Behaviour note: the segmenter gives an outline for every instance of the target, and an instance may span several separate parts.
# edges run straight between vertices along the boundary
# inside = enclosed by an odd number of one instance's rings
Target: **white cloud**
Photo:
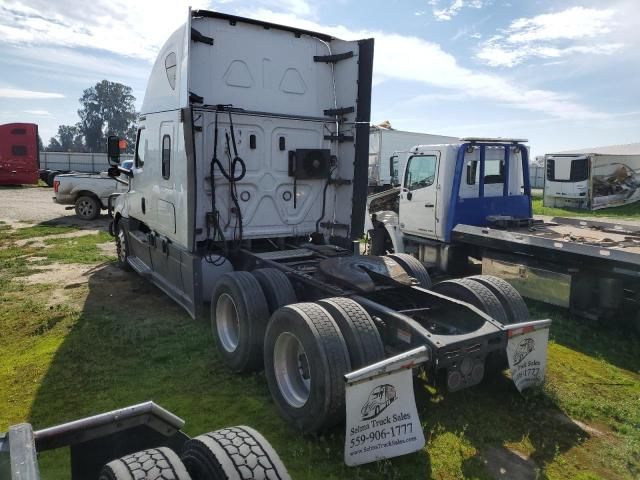
[[[139,0],[132,2],[128,0],[55,0],[3,0],[0,4],[0,44],[5,43],[17,46],[39,46],[81,48],[88,48],[152,62],[168,36],[186,21],[189,5],[193,9],[208,9],[212,0]],[[314,18],[316,10],[315,5],[306,0],[255,0],[254,5],[301,17]],[[215,4],[238,5],[247,4],[245,0],[217,0]]]
[[[125,0],[96,0],[92,2],[81,0],[62,0],[54,2],[47,0],[31,0],[28,5],[24,1],[14,0],[7,0],[0,5],[0,42],[19,45],[89,48],[152,61],[155,57],[156,53],[170,33],[187,20],[188,5],[198,8],[206,7],[208,0],[166,0],[129,2]]]
[[[24,114],[25,113],[37,116],[51,116],[51,114],[49,111],[45,110],[24,110]]]
[[[463,8],[473,8],[480,9],[490,3],[488,0],[453,0],[448,7],[442,8],[437,8],[438,4],[438,0],[433,0],[428,3],[433,5],[433,16],[439,21],[448,21],[459,14]]]
[[[0,98],[23,99],[49,99],[64,98],[64,94],[49,92],[45,92],[26,90],[10,88],[0,88]]]
[[[352,31],[343,26],[324,26],[308,20],[302,20],[292,15],[280,14],[264,9],[249,11],[240,11],[242,15],[329,34],[339,38],[350,40],[371,37],[375,37],[374,74],[374,81],[378,84],[387,79],[416,82],[468,97],[486,100],[502,105],[544,113],[551,116],[569,118],[579,116],[583,118],[595,118],[601,115],[576,101],[571,95],[546,90],[530,89],[500,76],[466,68],[458,64],[452,55],[442,50],[440,45],[415,37],[376,31]]]
[[[613,9],[595,9],[580,7],[573,7],[560,12],[539,15],[534,17],[516,19],[503,31],[482,44],[476,57],[491,66],[513,67],[530,58],[558,58],[576,54],[609,55],[624,47],[624,43],[601,40],[615,28],[616,24],[614,18],[617,12]]]

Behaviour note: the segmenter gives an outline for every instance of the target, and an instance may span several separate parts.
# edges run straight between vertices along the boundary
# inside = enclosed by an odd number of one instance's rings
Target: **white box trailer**
[[[544,205],[548,207],[565,207],[595,210],[617,206],[638,201],[640,200],[640,143],[545,155],[545,174]]]
[[[371,126],[369,144],[369,184],[370,194],[399,185],[399,172],[403,171],[406,164],[410,149],[417,145],[447,144],[457,142],[459,138],[450,136],[436,135],[390,129],[379,126]]]

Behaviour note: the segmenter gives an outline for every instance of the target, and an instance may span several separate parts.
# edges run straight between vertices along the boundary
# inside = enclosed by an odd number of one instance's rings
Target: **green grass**
[[[572,217],[590,217],[594,218],[603,217],[625,219],[640,219],[640,202],[633,203],[616,207],[602,209],[593,211],[581,209],[543,207],[543,195],[536,195],[532,197],[533,214],[538,215]]]
[[[2,242],[40,237],[63,234],[78,231],[75,227],[48,225],[41,224],[33,226],[15,229],[11,229],[8,225],[0,225],[0,243]]]
[[[87,283],[61,289],[54,285],[20,285],[13,274],[30,274],[27,259],[30,255],[47,256],[43,262],[99,263],[104,259],[96,245],[108,238],[101,234],[65,239],[46,239],[47,248],[0,248],[0,378],[0,432],[16,422],[29,421],[39,428],[151,399],[185,419],[187,433],[194,435],[230,425],[248,424],[262,432],[278,451],[294,479],[410,479],[419,478],[452,479],[463,478],[490,479],[481,456],[490,448],[508,447],[530,456],[538,467],[541,479],[637,479],[640,473],[640,339],[609,329],[599,328],[553,308],[532,303],[533,317],[554,319],[548,362],[547,383],[543,389],[520,395],[505,376],[491,378],[478,387],[451,394],[436,392],[417,378],[414,387],[427,445],[422,452],[357,468],[346,467],[342,462],[344,432],[340,428],[320,438],[303,438],[280,418],[272,401],[263,374],[233,375],[225,368],[215,350],[207,322],[191,320],[176,304],[136,275],[120,273],[111,263],[96,269]],[[67,451],[43,452],[40,462],[43,479],[69,479]],[[585,422],[603,433],[590,435],[571,422],[570,418]],[[53,293],[63,291],[62,301],[51,303]]]

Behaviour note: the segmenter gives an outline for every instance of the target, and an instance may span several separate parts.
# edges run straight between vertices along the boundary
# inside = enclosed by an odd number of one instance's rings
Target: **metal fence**
[[[94,173],[108,170],[109,164],[106,153],[79,153],[57,152],[40,152],[40,169],[63,171],[70,171]],[[121,155],[121,161],[133,158],[133,155]]]

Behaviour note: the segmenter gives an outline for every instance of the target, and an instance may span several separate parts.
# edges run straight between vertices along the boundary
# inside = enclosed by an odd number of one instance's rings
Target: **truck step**
[[[151,269],[140,259],[134,256],[129,256],[127,260],[130,266],[140,275],[146,278],[150,278],[152,273]]]

